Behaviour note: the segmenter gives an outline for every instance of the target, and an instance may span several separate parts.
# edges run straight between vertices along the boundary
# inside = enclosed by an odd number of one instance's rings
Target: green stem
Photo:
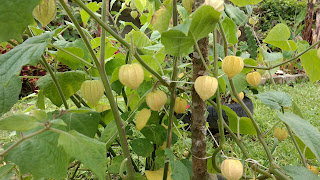
[[[76,92],[74,95],[83,106],[91,108],[90,107]]]
[[[270,129],[263,134],[263,138],[264,137],[270,133],[280,122],[282,122],[280,119],[278,122],[273,125]]]
[[[176,95],[177,84],[176,82],[172,82],[171,84],[170,101],[170,107],[169,111],[168,124],[166,144],[166,148],[170,149],[171,148],[172,132],[173,120],[174,114],[174,110]],[[172,77],[172,81],[176,81],[177,80],[178,70],[178,57],[174,57],[174,64]],[[163,180],[166,180],[167,178],[168,171],[169,165],[168,157],[166,157],[165,160],[164,173]]]
[[[128,49],[130,49],[130,44],[123,39],[116,33],[105,23],[92,12],[81,0],[74,0],[77,4],[87,12],[96,22],[112,36],[116,39]],[[161,77],[162,76],[158,73],[153,69],[140,57],[139,53],[139,51],[141,55],[141,51],[139,49],[135,49],[135,52],[132,52],[132,53],[139,63],[148,71],[154,76],[164,85],[168,87],[170,85]],[[60,1],[62,0],[58,0]]]
[[[260,142],[263,146],[267,154],[270,164],[273,164],[273,158],[269,148],[264,139],[262,135],[261,131],[252,114],[248,108],[244,103],[240,97],[239,96],[236,90],[233,82],[232,79],[229,78],[230,86],[231,84],[232,91],[234,95],[242,107],[246,112],[246,113],[251,120],[252,123],[257,133],[258,138]]]
[[[290,127],[291,126],[288,126],[285,122],[285,125],[288,131],[291,138],[292,138],[292,142],[293,141],[296,148],[301,158],[301,160],[304,166],[307,168],[308,166],[305,158],[304,155],[299,147],[299,146],[296,140]]]
[[[90,43],[81,28],[79,24],[71,12],[69,8],[65,3],[64,0],[59,0],[64,9],[74,24],[76,28],[83,40],[92,57],[93,57],[94,62],[100,75],[111,107],[115,120],[120,139],[120,142],[124,157],[128,159],[127,163],[128,179],[135,179],[134,174],[134,170],[131,159],[127,141],[123,124],[118,110],[117,109],[117,105],[113,96],[112,90],[104,69],[104,66],[102,67],[92,48],[91,47]],[[79,5],[82,4],[86,7],[81,1],[77,0],[76,0]],[[99,19],[99,21],[103,22]]]
[[[81,108],[81,105],[78,101],[74,96],[70,96],[70,98],[73,102],[78,108]]]
[[[250,65],[244,65],[244,67],[249,68],[261,69],[270,70],[280,66],[288,63],[292,61],[296,60],[301,56],[311,49],[315,47],[316,45],[320,44],[320,41],[317,42],[302,52],[296,55],[296,56],[289,59],[276,65],[271,66],[267,67],[252,66]]]
[[[42,62],[44,65],[46,69],[49,73],[56,87],[60,97],[66,109],[69,109],[67,102],[62,90],[60,85],[55,75],[50,66],[43,55],[41,57]]]
[[[35,136],[44,132],[48,130],[49,128],[50,127],[46,127],[42,129],[33,133],[27,135],[22,137],[17,141],[6,149],[0,153],[0,159],[1,159],[10,151],[21,143],[25,140]]]
[[[174,113],[174,109],[176,96],[177,88],[177,83],[174,81],[177,81],[178,71],[178,63],[179,59],[178,57],[174,57],[173,61],[173,71],[172,75],[171,80],[172,81],[170,85],[171,89],[170,94],[170,101],[168,121],[167,137],[166,142],[166,148],[170,149],[171,148],[172,134],[172,130]],[[172,12],[173,20],[173,26],[177,26],[178,22],[177,5],[177,0],[173,0],[173,8]],[[169,159],[166,155],[165,160],[165,164],[164,169],[163,180],[167,180],[168,173],[169,167]]]
[[[224,52],[225,56],[228,56],[228,44],[226,36],[221,22],[220,20],[218,23],[219,24],[220,32],[223,38],[224,46]]]
[[[218,114],[218,124],[219,128],[220,140],[219,147],[216,149],[215,150],[212,155],[213,160],[212,161],[214,169],[219,172],[221,171],[219,167],[217,166],[215,158],[218,153],[222,150],[225,142],[224,129],[223,125],[224,121],[222,114],[221,102],[220,95],[220,90],[221,89],[217,88],[216,95],[216,110]],[[214,37],[213,41],[214,45],[214,49],[213,50],[214,54],[213,59],[214,57],[214,75],[217,80],[218,78],[218,63],[217,50],[216,37],[217,39],[216,33],[216,29],[213,33],[213,37]]]
[[[69,55],[75,58],[76,59],[80,60],[80,61],[90,67],[96,68],[95,66],[82,58],[81,58],[74,54],[62,48],[59,48],[61,47],[55,45],[51,43],[48,43],[48,45],[56,49],[68,54]]]

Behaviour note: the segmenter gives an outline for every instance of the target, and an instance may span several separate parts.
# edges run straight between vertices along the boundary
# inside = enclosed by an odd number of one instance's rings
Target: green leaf
[[[109,173],[114,174],[119,174],[120,172],[120,168],[121,164],[125,158],[124,157],[123,155],[119,155],[115,157],[114,157],[111,162],[111,165],[107,168],[109,169],[107,169]],[[126,168],[126,163],[125,166]]]
[[[127,42],[131,44],[131,36],[133,36],[133,40],[134,44],[135,47],[140,49],[144,54],[153,54],[153,51],[147,50],[142,48],[152,45],[150,40],[147,35],[143,32],[137,31],[132,30],[130,33],[126,34],[125,39]]]
[[[298,138],[300,137],[294,136],[296,140],[300,150],[302,151],[300,152],[306,152],[304,153],[306,158],[309,159],[315,159],[316,157],[312,151],[311,152],[310,148],[306,147],[304,143]]]
[[[75,93],[80,89],[81,85],[85,80],[85,73],[81,71],[70,71],[66,72],[58,72],[56,73],[56,77],[60,85],[64,95],[66,99],[67,99]],[[59,107],[61,106],[63,102],[62,101],[57,90],[55,85],[50,75],[46,75],[46,76],[39,78],[38,83],[37,81],[37,86],[39,86],[41,90],[43,90],[46,97],[50,99],[52,103]]]
[[[105,67],[107,75],[112,75],[113,72],[115,68],[119,67],[125,64],[125,60],[122,58],[116,58],[112,59],[106,62]]]
[[[247,21],[247,15],[241,10],[237,7],[234,6],[230,4],[225,4],[225,11],[230,18],[239,26],[242,25],[242,26],[247,23],[248,19]]]
[[[256,63],[258,62],[253,59],[249,58],[246,59],[244,59],[244,64],[246,65],[257,66],[258,64]],[[241,72],[241,73],[246,74],[255,69],[253,68],[248,68],[244,67],[242,71]]]
[[[146,93],[147,92],[153,87],[153,83],[150,81],[143,81],[142,85],[141,83],[137,90],[137,92],[139,96],[139,97],[143,97]]]
[[[317,55],[317,49],[312,49],[307,52],[300,57],[303,67],[307,73],[307,74],[310,79],[310,83],[313,83],[319,80],[320,78],[320,59]]]
[[[256,59],[257,55],[257,43],[252,31],[251,30],[249,26],[245,26],[244,28],[246,37],[247,38],[248,50],[250,54],[250,57],[254,59]]]
[[[38,95],[36,105],[38,108],[44,110],[45,108],[45,102],[44,98],[45,98],[43,91],[39,90],[38,93]]]
[[[156,30],[160,32],[161,33],[167,30],[169,26],[172,14],[172,12],[165,7],[164,6],[157,10],[153,16],[151,23],[153,26],[154,30]]]
[[[281,106],[286,107],[291,107],[292,105],[291,97],[286,93],[282,92],[272,91],[268,91],[270,92],[266,92],[259,94],[257,94],[256,97],[258,97],[264,104],[268,106],[272,109],[281,109]]]
[[[274,61],[278,61],[283,59],[283,54],[279,52],[273,52],[269,53],[265,50],[263,48],[259,49],[262,51],[263,58],[264,60],[269,62]]]
[[[191,33],[191,37],[194,37],[196,41],[197,40],[201,39],[207,36],[211,32],[215,29],[215,25],[219,20],[221,13],[215,10],[212,6],[206,5],[202,5],[201,7],[197,9],[194,13],[191,14],[192,18],[191,27],[190,25],[189,33]]]
[[[68,65],[71,69],[76,70],[78,70],[77,69],[81,63],[81,61],[75,58],[67,53],[64,52],[60,50],[58,50],[57,53],[57,59],[66,65]],[[83,58],[84,54],[83,50],[81,48],[73,47],[68,47],[63,49],[81,58]]]
[[[34,179],[48,178],[61,179],[65,179],[67,174],[66,175],[67,168],[69,164],[69,159],[63,150],[57,146],[58,142],[59,134],[50,131],[46,131],[34,137],[28,139],[24,141],[12,150],[5,156],[5,160],[13,162],[18,165],[21,174],[31,173],[34,177]],[[41,129],[40,127],[27,133],[23,134],[26,135]]]
[[[172,150],[167,148],[165,150],[165,154],[168,158],[169,156],[169,160],[171,168],[172,169],[174,169],[174,164],[175,160],[174,156],[175,157]]]
[[[239,121],[239,126],[240,134],[244,134],[253,135],[257,134],[257,133],[250,119],[246,117],[243,117],[239,118],[238,116],[233,110],[226,106],[222,106],[222,108],[226,113],[228,117],[229,125],[231,129],[234,133],[236,133],[238,132],[237,128],[238,124],[238,119]]]
[[[109,149],[114,141],[117,137],[118,136],[116,123],[115,120],[112,120],[105,128],[99,140],[100,141],[105,142],[106,144],[106,149]]]
[[[106,149],[105,144],[94,139],[88,137],[81,134],[76,131],[73,130],[68,133],[61,133],[58,141],[59,145],[61,145],[68,155],[78,160],[88,168],[94,172],[99,179],[105,179],[106,177],[106,173],[105,173],[107,168],[106,166],[107,162],[106,155]]]
[[[248,5],[253,5],[258,3],[262,1],[263,0],[230,0],[231,2],[240,7],[242,7]]]
[[[297,115],[301,117],[302,118],[304,118],[301,111],[299,107],[295,101],[292,101],[292,112]]]
[[[181,161],[177,160],[178,161],[175,161],[174,169],[173,170],[171,176],[172,179],[177,180],[186,180],[190,179],[189,173],[187,168]]]
[[[193,172],[192,163],[190,160],[186,159],[181,159],[180,161],[184,164],[188,171],[189,175],[189,177],[192,177]]]
[[[223,29],[224,29],[227,40],[227,42],[232,44],[235,45],[238,41],[237,34],[237,30],[238,32],[237,26],[229,17],[225,17],[223,21],[222,22]]]
[[[246,75],[242,73],[240,73],[238,74],[232,78],[236,89],[239,93],[243,91],[248,85],[248,84],[246,80]],[[223,78],[229,89],[231,89],[231,85],[230,84],[227,76],[223,76]]]
[[[297,44],[292,40],[287,40],[289,39],[291,34],[289,28],[284,24],[280,24],[282,23],[278,24],[274,27],[271,30],[263,41],[264,42],[268,43],[282,49],[283,50],[291,51],[295,51],[297,48]]]
[[[163,143],[166,139],[166,128],[161,125],[157,124],[158,125],[145,126],[141,131],[141,132],[146,138],[147,139],[155,144],[160,145],[164,144]]]
[[[192,37],[190,36],[186,36],[185,33],[181,32],[182,31],[176,30],[171,29],[167,31],[162,33],[161,36],[161,42],[165,47],[165,51],[169,54],[173,56],[180,56],[184,54],[190,54],[193,50],[194,41]]]
[[[0,25],[0,42],[3,42],[11,39],[15,39],[19,41],[21,40],[21,36],[24,31],[28,25],[33,23],[35,22],[32,13],[34,8],[39,4],[40,4],[41,0],[28,0],[30,1],[20,0],[9,1],[7,0],[0,0],[0,20],[1,18]]]
[[[36,127],[40,124],[34,116],[24,115],[26,114],[21,114],[19,115],[14,115],[6,117],[7,118],[0,119],[0,128],[1,130],[18,131],[26,131],[32,129]]]
[[[283,114],[279,112],[278,111],[278,116],[281,120],[289,125],[292,129],[296,135],[296,136],[300,138],[300,140],[304,142],[305,145],[309,147],[311,151],[312,151],[319,161],[320,159],[320,133],[318,129],[310,124],[309,122],[292,113],[287,113]]]
[[[0,168],[0,178],[1,178],[11,171],[15,166],[15,164],[10,163],[5,165],[1,167]]]
[[[134,152],[139,156],[147,157],[151,154],[154,149],[153,145],[152,144],[148,139],[144,138],[139,138],[132,140],[130,143],[131,146]]]
[[[35,66],[36,66],[40,59],[40,58],[44,52],[49,40],[51,39],[55,32],[53,30],[52,32],[46,33],[39,36],[36,36],[26,40],[25,42],[17,46],[13,49],[7,53],[4,54],[0,56],[0,83],[5,84],[9,81],[9,80],[14,74],[19,75],[22,66],[28,64]],[[0,3],[2,8],[3,6],[4,5]],[[5,32],[1,32],[2,35]],[[2,27],[1,24],[0,27]]]
[[[101,6],[100,2],[99,4],[96,2],[91,2],[86,5],[91,11],[95,12],[99,10]],[[85,27],[87,23],[90,17],[90,16],[85,10],[81,10],[80,13],[82,21],[84,23]]]
[[[312,172],[308,169],[304,167],[300,166],[296,166],[288,165],[280,168],[282,169],[294,179],[292,180],[303,180],[301,179],[310,180],[319,180],[319,178],[316,174]]]
[[[19,95],[21,91],[21,87],[22,87],[21,81],[17,75],[14,75],[10,78],[8,83],[3,85],[3,84],[0,83],[0,116],[9,111],[18,100],[19,99]]]
[[[54,45],[61,47],[59,48],[75,47],[80,48],[82,49],[84,54],[83,59],[87,60],[88,61],[92,61],[92,58],[84,42],[81,38],[79,38],[72,42],[70,42],[63,40],[59,40],[54,42]]]
[[[90,112],[86,113],[69,113],[65,114],[59,118],[61,119],[68,125],[67,128],[68,131],[75,130],[80,133],[82,133],[82,134],[92,138],[94,137],[98,129],[98,125],[101,117],[99,113],[97,112]]]

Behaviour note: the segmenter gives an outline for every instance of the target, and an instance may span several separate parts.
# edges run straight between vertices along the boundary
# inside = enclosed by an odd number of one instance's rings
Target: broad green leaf
[[[272,91],[268,91],[270,92],[266,92],[259,94],[257,94],[256,97],[258,97],[264,104],[268,106],[272,109],[281,109],[281,106],[286,107],[291,107],[292,105],[291,97],[286,93],[282,92]]]
[[[278,61],[283,59],[283,54],[279,52],[273,52],[269,53],[265,50],[263,48],[259,49],[262,51],[262,55],[264,60],[269,62],[274,61]]]
[[[195,12],[191,14],[192,18],[191,26],[190,27],[189,32],[191,35],[191,37],[194,37],[196,41],[197,40],[201,39],[207,36],[211,32],[215,29],[215,25],[219,20],[221,13],[215,10],[212,6],[207,5],[203,5],[199,8],[195,11]]]
[[[298,138],[300,137],[294,136],[296,140],[300,150],[302,151],[300,152],[306,152],[304,153],[306,158],[309,159],[315,159],[316,157],[312,151],[311,152],[310,148],[306,147],[304,143]]]
[[[262,1],[263,0],[230,0],[231,2],[240,7],[242,7],[248,5],[253,5],[258,3]]]
[[[52,32],[41,34],[43,35],[33,37],[29,39],[28,39],[23,43],[17,46],[13,49],[7,53],[4,53],[6,54],[0,56],[0,83],[5,85],[14,74],[18,75],[20,72],[22,66],[28,64],[35,66],[37,65],[37,64],[40,60],[40,58],[44,52],[49,40],[51,39],[55,32],[53,30]],[[1,6],[0,8],[3,7],[3,3],[2,5],[0,1]],[[2,35],[5,32],[1,32]],[[1,25],[0,25],[1,28],[3,26]]]
[[[320,133],[318,129],[312,125],[307,121],[294,114],[290,113],[287,113],[283,114],[279,112],[277,113],[278,117],[284,122],[290,126],[296,135],[302,141],[303,141],[306,146],[310,148],[310,149],[314,154],[317,158],[319,162],[320,159]]]
[[[173,168],[174,170],[174,164],[175,160],[174,156],[175,157],[172,150],[168,148],[166,148],[165,151],[165,155],[169,158],[169,162],[172,170]]]
[[[192,52],[193,50],[194,41],[192,37],[191,36],[187,36],[182,32],[177,30],[173,30],[171,29],[167,31],[162,33],[161,38],[161,42],[165,47],[165,51],[169,54],[173,56],[180,56],[184,54],[188,54]]]
[[[230,4],[225,4],[225,11],[226,13],[229,17],[230,18],[239,26],[242,26],[247,23],[248,19],[246,14],[241,10],[237,7],[234,6]]]
[[[21,114],[19,115],[14,115],[6,117],[2,119],[0,119],[0,128],[1,130],[18,131],[26,131],[34,128],[40,125],[40,124],[34,116],[24,115],[26,114]]]
[[[106,155],[106,149],[105,144],[96,140],[83,135],[73,130],[68,133],[61,133],[58,141],[59,145],[61,145],[68,155],[69,156],[78,160],[93,172],[96,174],[99,179],[106,179],[106,173],[105,173],[107,168],[106,166],[107,162]]]
[[[99,140],[100,141],[105,142],[106,144],[106,148],[109,149],[114,141],[117,137],[118,136],[116,123],[115,120],[112,120],[105,128]]]
[[[249,58],[245,59],[244,60],[244,64],[253,66],[257,66],[258,65],[256,60]],[[253,68],[248,68],[244,67],[242,71],[241,72],[241,73],[246,74],[255,69]]]
[[[292,101],[292,112],[297,115],[301,117],[302,118],[304,118],[301,111],[299,107],[295,101]]]
[[[160,145],[164,144],[163,143],[166,139],[166,128],[159,124],[156,125],[146,126],[141,130],[141,132],[146,138],[147,139],[155,144]]]
[[[167,30],[169,26],[172,14],[172,12],[165,7],[166,6],[164,6],[157,10],[153,16],[151,23],[153,26],[154,30],[156,30],[160,32],[161,33]]]
[[[109,173],[114,174],[119,174],[120,172],[120,168],[121,164],[125,158],[124,157],[123,155],[119,155],[115,157],[114,157],[111,162],[111,164],[107,169]],[[124,169],[126,167],[126,163],[125,165]]]
[[[146,6],[147,0],[132,0],[132,2],[134,2],[137,8],[138,9],[142,12],[143,12]]]
[[[147,35],[143,32],[137,31],[132,30],[130,33],[126,34],[125,39],[128,43],[131,43],[133,37],[133,40],[135,48],[139,48],[144,54],[153,54],[153,51],[147,50],[142,48],[152,45],[150,40]]]
[[[193,172],[192,163],[190,160],[186,159],[181,159],[180,161],[184,164],[188,171],[189,175],[189,177],[192,177]]]
[[[180,16],[183,21],[187,19],[189,17],[190,13],[181,5],[177,5],[177,10],[179,14],[179,18]]]
[[[175,161],[174,169],[173,170],[171,176],[172,179],[177,180],[186,180],[190,179],[189,173],[187,168],[181,161],[177,160],[178,161]]]
[[[91,11],[95,12],[99,10],[101,6],[100,2],[99,4],[96,2],[91,2],[86,5]],[[80,13],[82,21],[84,23],[85,27],[87,23],[90,17],[90,16],[85,10],[81,10]]]
[[[307,73],[307,74],[310,79],[310,83],[313,83],[319,80],[320,78],[320,59],[317,55],[317,49],[312,49],[307,52],[300,57],[303,67]]]
[[[9,164],[4,165],[1,167],[0,168],[0,178],[1,178],[11,171],[15,166],[15,165],[11,163],[7,163]]]
[[[66,99],[67,99],[75,93],[80,89],[81,85],[85,80],[85,73],[81,71],[69,71],[65,72],[58,72],[56,73],[56,77],[60,85],[64,95]],[[57,90],[55,85],[50,75],[46,75],[46,76],[39,78],[38,83],[37,81],[37,86],[39,86],[41,90],[43,90],[46,97],[50,99],[52,103],[59,107],[61,106],[63,102],[62,101]]]
[[[134,152],[139,156],[147,157],[151,154],[154,149],[153,145],[152,144],[148,139],[144,138],[139,138],[132,140],[130,143],[131,146]]]
[[[67,128],[68,131],[72,130],[76,130],[77,132],[82,133],[82,134],[92,138],[94,137],[98,129],[98,125],[101,117],[99,113],[97,112],[90,112],[86,113],[69,113],[65,114],[59,118],[61,119],[68,125]]]
[[[27,0],[29,1],[21,0],[0,0],[0,20],[1,18],[0,25],[0,43],[11,39],[15,39],[19,41],[21,40],[21,36],[24,31],[28,25],[34,23],[34,19],[32,13],[33,9],[39,4],[40,4],[41,0]]]
[[[137,92],[139,96],[139,97],[143,97],[146,93],[147,92],[153,87],[153,85],[151,81],[143,81],[142,85],[141,83],[137,90]]]
[[[105,67],[107,76],[108,75],[112,75],[113,72],[115,68],[117,68],[125,64],[125,60],[121,58],[115,58],[113,59],[112,59],[106,62]]]
[[[81,38],[79,38],[72,42],[70,42],[63,40],[59,40],[54,42],[54,45],[56,45],[62,48],[73,47],[81,48],[82,49],[84,54],[83,59],[87,60],[88,61],[93,61],[91,56],[84,42]]]
[[[21,81],[17,75],[13,75],[10,79],[9,77],[9,82],[6,84],[0,84],[0,116],[9,111],[18,100],[19,99],[19,95],[21,91],[21,87],[22,87]]]
[[[44,110],[45,108],[45,102],[44,98],[45,98],[43,91],[39,90],[38,92],[37,103],[36,104],[37,108]]]
[[[43,121],[47,120],[48,115],[47,114],[44,110],[38,109],[34,109],[36,110],[32,110],[31,112],[33,115],[35,117],[39,120],[45,122]]]
[[[312,172],[308,169],[306,167],[298,166],[286,165],[288,166],[281,167],[281,169],[282,169],[294,179],[292,180],[303,180],[301,179],[310,180],[319,180],[319,178],[316,174]]]
[[[118,79],[116,82],[115,80],[112,84],[111,82],[111,87],[113,91],[114,91],[119,95],[121,95],[122,91],[122,89],[124,86]]]
[[[297,49],[297,44],[292,40],[287,40],[289,39],[291,34],[289,28],[284,24],[280,24],[282,23],[278,24],[274,27],[271,30],[263,41],[277,47],[283,49],[281,50],[294,51]]]
[[[238,32],[237,26],[229,17],[225,17],[223,21],[222,22],[223,29],[224,29],[227,40],[227,42],[232,44],[235,45],[238,41],[237,34],[237,30]]]
[[[242,92],[248,85],[247,81],[246,80],[246,75],[242,73],[240,73],[238,74],[232,78],[236,89],[238,93]],[[223,76],[223,78],[229,89],[231,89],[231,85],[230,84],[227,76]]]
[[[190,13],[192,13],[192,7],[194,0],[182,0],[182,4],[185,9]]]
[[[238,117],[238,116],[233,110],[226,106],[222,106],[222,108],[226,113],[228,117],[229,125],[231,129],[234,133],[237,133],[238,119],[239,121],[239,126],[240,134],[246,134],[253,135],[257,134],[255,129],[250,119],[246,117]]]
[[[68,65],[71,69],[76,70],[77,70],[80,64],[82,64],[83,63],[79,60],[75,58],[67,53],[64,52],[60,50],[58,50],[57,53],[57,59],[66,65]],[[63,49],[81,58],[83,58],[84,54],[83,50],[81,48],[73,47],[67,47]]]
[[[67,174],[66,173],[67,168],[69,164],[69,159],[63,150],[57,146],[58,142],[59,134],[51,131],[47,131],[26,140],[13,149],[5,156],[5,160],[13,162],[19,166],[20,173],[23,174],[29,173],[33,175],[34,179],[48,178],[61,179],[65,179]],[[44,127],[40,127],[27,133],[23,134],[26,135],[39,130]],[[51,126],[55,128],[55,125]]]

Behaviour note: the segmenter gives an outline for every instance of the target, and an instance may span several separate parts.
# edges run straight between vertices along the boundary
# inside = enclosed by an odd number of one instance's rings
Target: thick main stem
[[[107,97],[109,101],[115,120],[117,127],[118,132],[119,134],[121,147],[125,157],[126,158],[128,159],[127,164],[128,178],[131,180],[131,179],[135,179],[134,174],[134,170],[131,159],[127,141],[123,124],[119,113],[117,109],[117,105],[114,98],[113,97],[112,90],[106,75],[104,68],[100,63],[93,50],[87,38],[81,28],[79,24],[64,1],[65,0],[59,0],[64,9],[74,24],[76,28],[83,40],[93,59],[99,73],[105,89]]]

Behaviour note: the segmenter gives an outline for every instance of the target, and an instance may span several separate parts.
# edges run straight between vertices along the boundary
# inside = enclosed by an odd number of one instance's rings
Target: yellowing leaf
[[[163,178],[163,173],[164,169],[162,168],[159,169],[155,171],[145,171],[145,174],[148,180],[162,180]],[[167,180],[172,180],[170,176],[171,174],[171,170],[169,170],[167,178]]]

